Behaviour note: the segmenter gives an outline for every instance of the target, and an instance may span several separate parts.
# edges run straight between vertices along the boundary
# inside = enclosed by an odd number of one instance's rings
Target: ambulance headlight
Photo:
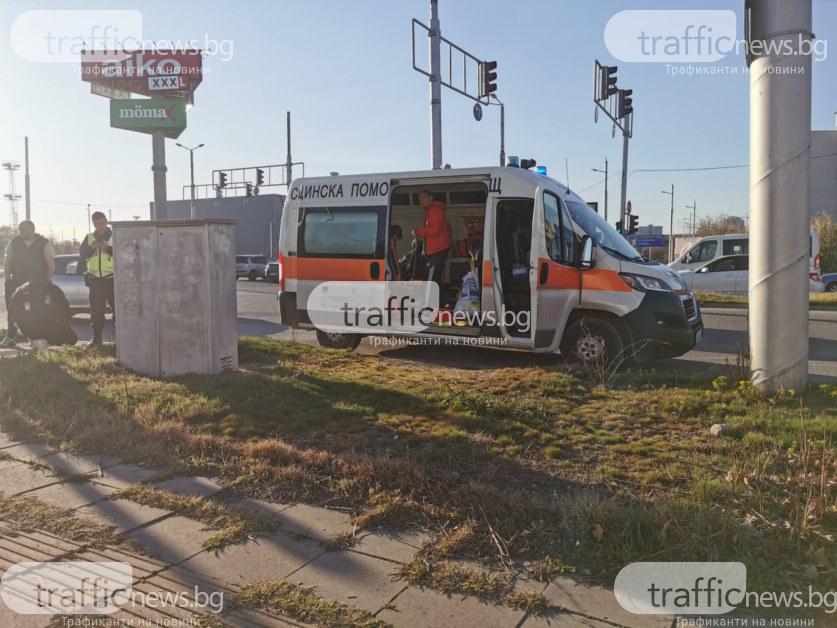
[[[635,274],[623,273],[619,273],[622,280],[630,287],[636,290],[649,292],[651,291],[672,292],[672,288],[663,280],[648,276]]]

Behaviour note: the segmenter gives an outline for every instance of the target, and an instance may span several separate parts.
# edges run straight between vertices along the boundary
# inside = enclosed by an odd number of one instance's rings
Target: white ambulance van
[[[426,330],[404,336],[481,339],[487,344],[544,352],[558,351],[584,361],[617,360],[630,354],[639,359],[678,356],[690,350],[702,338],[703,326],[697,301],[676,273],[662,264],[643,259],[623,238],[578,196],[547,175],[515,167],[489,167],[296,179],[291,185],[284,208],[279,243],[279,304],[282,323],[296,329],[316,329],[307,310],[309,296],[322,282],[377,282],[401,280],[388,271],[388,259],[402,256],[410,247],[412,230],[423,225],[424,213],[417,197],[425,189],[445,204],[453,244],[442,275],[440,306],[452,307],[468,269],[478,275],[480,319],[477,324],[459,325],[432,324]],[[334,348],[356,348],[362,334],[316,330],[321,345]],[[392,225],[405,236],[399,243],[389,238]]]

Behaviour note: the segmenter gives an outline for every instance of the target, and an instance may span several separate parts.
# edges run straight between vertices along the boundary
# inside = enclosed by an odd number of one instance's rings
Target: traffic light
[[[253,194],[253,185],[247,181],[246,186],[246,196],[250,198]]]
[[[629,225],[628,234],[631,235],[636,234],[638,230],[638,215],[631,214],[629,217]]]
[[[256,186],[258,187],[263,185],[264,183],[264,170],[262,169],[256,169]]]
[[[495,71],[497,67],[497,61],[483,61],[480,65],[480,98],[488,98],[497,88],[496,79],[497,81],[497,72]]]
[[[219,172],[219,179],[218,188],[225,188],[227,185],[227,173],[222,171],[223,172]]]
[[[623,222],[618,220],[615,224],[617,233],[622,234],[623,232]]]
[[[618,90],[618,118],[624,118],[633,113],[632,100],[632,96],[633,90],[629,89],[625,89],[621,90]]]
[[[600,93],[600,99],[604,100],[617,93],[618,89],[616,86],[617,80],[616,74],[619,66],[602,66]]]

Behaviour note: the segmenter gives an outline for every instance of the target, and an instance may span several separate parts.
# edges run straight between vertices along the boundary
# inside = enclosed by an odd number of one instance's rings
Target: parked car
[[[675,271],[696,270],[709,262],[725,256],[744,255],[749,254],[749,234],[726,234],[720,235],[706,236],[687,246],[680,256],[667,265]],[[820,243],[816,232],[811,231],[809,235],[809,269],[811,273],[820,272]]]
[[[694,270],[683,270],[678,272],[691,291],[699,291],[729,294],[747,295],[749,287],[749,255],[731,255],[716,259]],[[809,277],[809,292],[823,292],[825,288],[818,272],[810,272]]]
[[[266,267],[264,276],[264,280],[269,282],[278,283],[279,279],[279,265],[277,261],[271,261]]]
[[[830,273],[822,276],[822,281],[824,288],[825,292],[837,292],[837,273]]]
[[[254,282],[259,277],[264,278],[267,265],[271,261],[267,256],[261,255],[236,255],[236,278],[245,277]]]
[[[89,291],[84,280],[85,264],[79,254],[55,255],[55,270],[53,282],[66,294],[72,313],[89,312]]]

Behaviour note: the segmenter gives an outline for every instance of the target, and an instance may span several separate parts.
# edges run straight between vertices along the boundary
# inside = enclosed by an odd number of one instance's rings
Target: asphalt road
[[[705,329],[704,337],[696,348],[680,358],[645,364],[660,370],[675,369],[687,376],[696,372],[707,372],[714,366],[719,375],[730,375],[729,364],[735,364],[739,348],[747,343],[747,310],[735,308],[707,308],[702,310]],[[386,358],[446,365],[464,368],[490,368],[554,363],[556,357],[552,355],[538,355],[525,352],[468,346],[448,347],[375,345],[374,339],[365,339],[359,350],[365,353],[376,353]],[[237,281],[238,297],[238,330],[241,335],[291,339],[314,344],[316,340],[313,332],[290,330],[279,323],[276,283]],[[822,311],[812,310],[810,314],[809,372],[813,381],[837,382],[837,311]],[[91,336],[88,316],[79,314],[74,320],[74,326],[81,340],[88,340]],[[109,322],[105,334],[105,340],[113,340],[113,331]],[[5,312],[0,298],[0,314],[5,322]]]

